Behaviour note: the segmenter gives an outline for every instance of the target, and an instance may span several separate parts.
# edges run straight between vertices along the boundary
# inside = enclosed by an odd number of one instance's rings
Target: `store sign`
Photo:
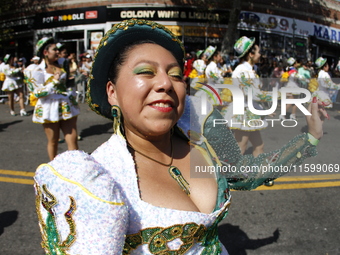
[[[335,41],[340,42],[340,31],[339,29],[329,28],[331,27],[326,27],[319,25],[314,25],[314,33],[313,33],[315,37],[321,38],[325,40]]]
[[[84,13],[78,13],[74,14],[62,15],[57,16],[53,16],[45,17],[42,19],[42,24],[47,23],[60,22],[65,21],[80,20],[84,20],[85,16]]]
[[[120,14],[120,18],[125,19],[137,18],[140,19],[152,19],[156,18],[161,19],[185,19],[192,20],[190,19],[201,20],[212,20],[219,21],[219,14],[217,13],[197,12],[193,12],[166,10],[128,10],[126,11],[121,11]]]
[[[272,15],[260,13],[246,12],[241,12],[240,17],[240,21],[238,25],[239,29],[247,29],[254,30],[252,29],[260,30],[273,31],[287,33],[295,33],[299,34],[306,35],[306,31],[298,30],[297,25],[294,19]]]
[[[179,8],[175,7],[153,8],[146,8],[140,7],[138,8],[108,8],[108,20],[114,21],[118,21],[126,19],[136,18],[140,19],[159,20],[185,21],[202,22],[209,22],[214,21],[220,23],[227,23],[227,19],[226,17],[229,13],[228,11],[222,10],[202,11],[198,11],[197,8]]]
[[[98,11],[86,11],[85,14],[85,19],[97,19],[98,17]]]
[[[121,18],[126,19],[136,18],[141,19],[147,19],[154,18],[156,11],[145,10],[141,10],[133,11],[128,10],[126,11],[121,11],[120,16]]]
[[[239,30],[240,29],[255,30],[273,32],[277,32],[281,34],[288,34],[302,37],[315,36],[319,39],[328,41],[332,42],[336,42],[340,43],[340,29],[330,27],[316,24],[312,22],[303,21],[290,18],[267,14],[251,12],[241,12],[240,17],[240,21],[238,25]]]
[[[99,23],[106,22],[106,7],[93,7],[91,8],[87,8],[71,9],[40,14],[37,15],[35,24],[36,28],[44,28],[51,27],[66,26],[82,24],[86,24]]]

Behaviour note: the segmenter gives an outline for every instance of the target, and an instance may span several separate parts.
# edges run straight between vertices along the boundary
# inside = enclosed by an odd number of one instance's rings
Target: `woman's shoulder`
[[[324,70],[320,70],[318,74],[318,78],[326,78],[331,76],[326,72]]]
[[[59,185],[63,186],[66,183],[71,183],[81,188],[84,188],[97,197],[109,201],[113,199],[112,195],[106,192],[103,192],[102,187],[105,186],[113,188],[115,184],[107,170],[90,155],[82,151],[73,150],[71,151],[67,151],[59,155],[49,163],[40,165],[37,169],[34,178],[37,184],[42,185],[54,186]]]
[[[77,186],[88,186],[87,188],[93,189],[97,189],[94,183],[98,184],[103,177],[107,177],[109,176],[107,172],[103,166],[99,163],[90,155],[83,151],[75,150],[67,151],[58,155],[53,160],[46,164],[42,164],[37,168],[34,179],[39,184],[43,184],[56,185],[56,183],[51,183],[55,181],[59,181],[61,186],[65,182],[72,183]],[[109,200],[109,197],[104,198]]]
[[[210,61],[207,66],[207,68],[213,68],[217,66],[217,65],[214,61]]]
[[[93,156],[98,162],[100,161],[96,159],[101,157],[99,156],[101,155],[107,155],[108,153],[119,154],[120,154],[123,148],[127,148],[125,147],[127,146],[125,138],[119,135],[113,134],[110,138],[95,149],[91,154],[92,158]]]
[[[232,76],[236,78],[236,76],[237,76],[241,73],[245,71],[248,71],[247,67],[246,62],[244,62],[239,64],[235,67],[235,68],[233,72]]]
[[[91,154],[92,157],[109,171],[111,175],[118,179],[119,179],[119,175],[124,174],[125,169],[134,169],[134,163],[132,157],[127,148],[126,140],[122,137],[114,134],[110,138],[110,139],[105,142],[101,145],[94,151]]]
[[[54,243],[56,249],[65,238],[64,244],[70,247],[70,253],[75,254],[106,254],[107,250],[114,251],[115,255],[121,253],[123,247],[127,225],[128,210],[125,204],[126,199],[121,191],[120,187],[101,164],[95,161],[91,155],[81,151],[68,151],[59,155],[53,160],[47,164],[43,164],[38,167],[35,176],[36,204],[40,227],[42,228],[43,240],[45,247],[50,247],[54,241],[47,237],[54,235],[60,243]]]

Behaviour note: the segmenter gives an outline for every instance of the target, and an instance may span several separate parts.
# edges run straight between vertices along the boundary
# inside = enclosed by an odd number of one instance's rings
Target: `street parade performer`
[[[332,98],[337,95],[336,91],[340,90],[340,83],[335,83],[332,79],[329,74],[329,64],[327,63],[327,59],[322,57],[319,57],[315,62],[316,68],[319,69],[317,77],[318,88],[317,90],[313,92],[313,96],[317,97],[319,101],[321,101],[323,104],[325,108],[332,108],[333,106],[333,102]]]
[[[299,165],[306,158],[316,155],[315,145],[322,136],[322,122],[326,113],[315,100],[309,106],[312,116],[307,116],[308,132],[297,136],[279,150],[262,154],[255,158],[251,155],[241,155],[237,142],[226,125],[213,126],[213,119],[222,117],[219,111],[208,105],[208,116],[199,115],[200,100],[186,95],[186,84],[183,80],[183,68],[184,50],[182,42],[163,26],[152,21],[133,19],[115,24],[102,39],[95,57],[88,85],[87,100],[93,111],[113,121],[114,133],[109,140],[97,148],[91,155],[78,150],[66,151],[47,164],[40,165],[35,174],[36,206],[42,238],[42,247],[49,254],[229,254],[218,238],[217,225],[227,215],[231,200],[230,189],[253,189],[270,179],[282,176],[281,172],[270,173],[259,170],[247,173],[240,172],[241,166],[264,166]],[[236,172],[198,173],[199,178],[193,177],[195,166],[234,167]]]
[[[254,108],[263,110],[264,108],[260,103],[264,101],[271,101],[272,97],[268,93],[261,90],[262,86],[261,80],[254,70],[254,65],[259,63],[261,55],[259,46],[255,42],[255,38],[250,38],[243,36],[237,40],[234,46],[234,50],[237,52],[239,60],[239,64],[232,73],[233,85],[237,86],[242,90],[244,95],[248,95],[248,91],[252,90],[252,96],[251,100]],[[249,108],[248,101],[248,96],[244,96],[244,115],[234,114],[233,107],[235,106],[232,104],[222,110],[225,119],[228,120],[228,125],[230,129],[234,129],[235,138],[241,150],[243,155],[247,149],[249,141],[252,145],[252,152],[255,157],[264,152],[264,143],[260,131],[266,128],[268,125],[267,121],[260,116],[252,113]]]
[[[67,87],[67,73],[58,63],[59,50],[53,37],[43,37],[37,42],[36,51],[40,59],[39,65],[34,69],[25,71],[25,80],[32,95],[30,101],[35,101],[34,106],[35,104],[32,120],[35,123],[42,124],[47,140],[47,152],[50,160],[54,159],[58,151],[58,143],[60,132],[62,132],[67,144],[68,150],[74,150],[78,149],[77,136],[77,117],[80,113],[80,109],[75,99],[75,93],[72,89]]]

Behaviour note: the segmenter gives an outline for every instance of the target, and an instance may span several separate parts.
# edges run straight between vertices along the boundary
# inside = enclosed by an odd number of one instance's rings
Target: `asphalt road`
[[[232,204],[229,214],[219,227],[220,236],[221,240],[231,255],[246,255],[292,254],[303,255],[340,254],[340,204],[338,196],[340,189],[340,172],[312,173],[311,167],[324,166],[329,170],[331,166],[340,165],[340,114],[336,111],[329,111],[331,119],[325,123],[324,136],[318,147],[319,153],[317,157],[307,160],[301,169],[277,180],[273,187],[265,187],[252,191],[232,191]],[[32,123],[31,117],[10,116],[8,106],[0,103],[0,255],[35,255],[44,254],[40,246],[40,238],[34,201],[34,190],[32,184],[32,177],[36,168],[39,164],[48,162],[46,150],[46,140],[41,125]],[[79,143],[80,149],[90,153],[98,146],[109,138],[112,133],[112,125],[110,121],[92,112],[85,104],[81,104],[81,114],[78,120],[78,129],[83,139]],[[293,128],[284,128],[279,123],[262,131],[266,151],[278,149],[289,140],[306,129],[304,116],[299,111],[298,116],[298,125]],[[60,153],[66,150],[66,144],[62,143],[59,147]],[[32,113],[32,107],[27,107],[28,111]]]

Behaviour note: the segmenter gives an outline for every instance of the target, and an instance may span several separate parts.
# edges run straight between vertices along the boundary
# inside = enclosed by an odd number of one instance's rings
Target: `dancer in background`
[[[212,46],[208,46],[206,50],[202,53],[206,56],[208,63],[205,70],[205,75],[207,79],[208,84],[212,85],[215,83],[223,83],[224,79],[224,73],[222,69],[221,69],[219,65],[222,61],[222,57],[221,53],[217,50],[217,47]]]
[[[301,65],[301,61],[296,59],[292,57],[291,57],[287,59],[288,68],[288,72],[289,78],[288,76],[288,81],[285,85],[286,88],[290,88],[294,89],[296,88],[300,88],[300,84],[305,84],[304,87],[309,81],[309,79],[304,75],[299,74],[298,69],[299,69]],[[296,115],[297,107],[295,104],[287,104],[286,107],[286,113],[291,107],[291,112],[289,118],[290,119],[295,120],[297,119]],[[289,94],[287,94],[287,98],[290,99],[299,98],[300,94],[299,92],[293,92]],[[279,117],[281,121],[282,120],[286,119],[286,116],[282,115],[280,115]]]
[[[202,79],[205,78],[205,71],[207,64],[207,58],[205,54],[203,54],[203,50],[200,50],[196,52],[197,59],[193,62],[193,68],[189,75],[190,80],[191,79],[198,78]]]
[[[260,61],[261,54],[259,46],[255,42],[255,38],[250,38],[243,36],[236,41],[234,48],[238,55],[239,60],[239,64],[232,73],[233,84],[240,88],[245,96],[245,106],[243,115],[233,115],[233,105],[224,109],[224,114],[230,128],[234,130],[234,134],[237,142],[241,150],[241,153],[244,154],[250,141],[252,148],[252,153],[255,157],[264,152],[264,143],[262,139],[260,131],[268,126],[267,121],[259,116],[254,114],[249,110],[247,100],[248,90],[252,90],[253,94],[253,104],[256,109],[262,109],[263,107],[258,103],[261,99],[257,96],[262,94],[261,89],[262,85],[260,79],[253,69],[254,65]]]
[[[16,114],[14,108],[14,95],[17,94],[19,98],[20,114],[20,116],[26,116],[28,115],[25,110],[24,97],[24,91],[23,89],[25,85],[24,80],[23,67],[16,67],[15,64],[14,60],[14,56],[7,54],[4,58],[5,65],[3,68],[3,73],[4,73],[6,77],[3,84],[2,89],[2,90],[6,92],[8,96],[8,100],[10,109],[10,114],[13,116],[17,115]]]
[[[58,143],[60,131],[62,131],[69,151],[78,149],[77,138],[77,117],[80,113],[78,104],[75,99],[75,94],[73,90],[67,88],[66,83],[67,74],[57,63],[59,51],[53,38],[44,37],[37,42],[37,54],[40,58],[40,66],[32,71],[26,73],[27,77],[26,78],[29,89],[37,99],[33,115],[33,122],[36,123],[42,124],[47,138],[47,149],[48,155],[51,160],[58,154]]]
[[[333,107],[333,103],[331,99],[333,95],[334,92],[340,90],[340,83],[338,84],[334,83],[331,78],[328,72],[329,72],[329,64],[327,63],[327,59],[322,57],[319,57],[315,62],[316,68],[319,69],[317,80],[319,85],[317,91],[314,92],[312,96],[316,96],[323,104],[326,108],[331,108]]]

